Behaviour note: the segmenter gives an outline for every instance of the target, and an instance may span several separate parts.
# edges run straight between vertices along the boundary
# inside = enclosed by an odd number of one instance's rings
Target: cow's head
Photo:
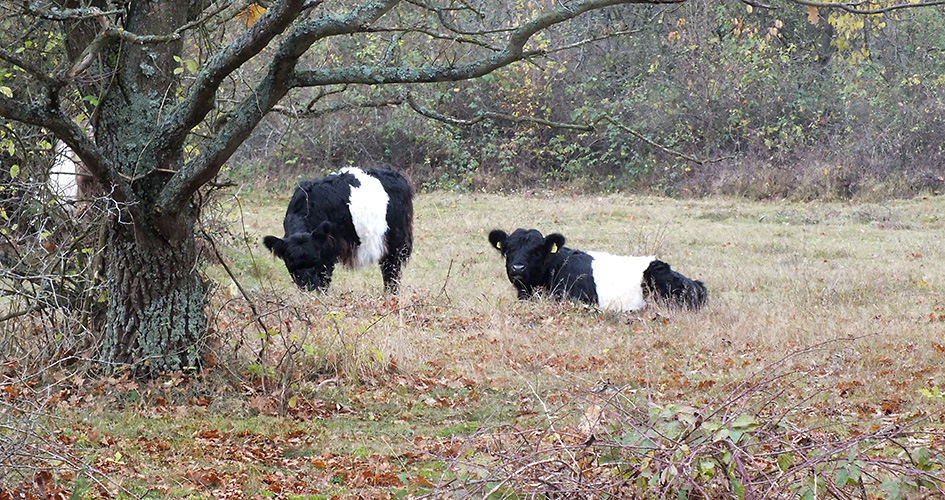
[[[523,292],[530,294],[534,289],[543,285],[543,280],[552,255],[565,245],[565,239],[563,235],[556,233],[545,236],[535,229],[526,229],[518,228],[510,236],[501,230],[496,229],[489,233],[489,242],[505,257],[507,274],[510,281],[519,291],[521,296]]]
[[[338,258],[339,252],[337,241],[332,232],[334,227],[332,223],[324,221],[314,231],[293,233],[283,239],[273,236],[266,236],[263,240],[264,245],[277,257],[283,260],[289,273],[296,284],[303,289],[321,291],[327,288],[330,283],[334,265]]]

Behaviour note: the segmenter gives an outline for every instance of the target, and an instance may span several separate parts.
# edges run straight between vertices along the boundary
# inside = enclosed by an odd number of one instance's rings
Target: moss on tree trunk
[[[206,330],[206,287],[197,269],[196,252],[192,235],[193,221],[183,221],[190,237],[179,238],[171,242],[143,224],[123,222],[116,219],[110,231],[107,277],[109,296],[107,325],[103,345],[103,357],[106,361],[131,368],[136,376],[152,376],[160,373],[194,369],[200,365],[202,340]]]

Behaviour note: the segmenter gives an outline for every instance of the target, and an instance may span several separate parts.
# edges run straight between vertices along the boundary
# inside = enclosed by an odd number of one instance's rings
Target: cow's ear
[[[332,236],[334,230],[334,226],[331,222],[326,220],[319,224],[316,228],[312,233],[313,236],[316,237],[323,235],[328,237]]]
[[[494,247],[504,255],[506,250],[507,232],[497,229],[490,232],[488,238],[493,247]]]
[[[335,248],[336,244],[335,225],[329,221],[323,221],[311,234],[315,240],[321,240],[325,242],[324,251],[328,251],[330,249]]]
[[[273,236],[265,236],[263,239],[264,246],[273,253],[276,257],[280,258],[284,257],[286,248],[286,244],[284,240],[280,238]]]
[[[558,252],[560,248],[564,247],[565,241],[565,237],[559,233],[554,233],[545,237],[545,242],[548,253],[553,254]]]

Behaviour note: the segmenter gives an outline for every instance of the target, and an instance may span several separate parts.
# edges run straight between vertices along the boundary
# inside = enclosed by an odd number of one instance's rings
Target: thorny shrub
[[[496,428],[480,430],[452,460],[440,484],[423,498],[535,498],[816,499],[901,499],[945,496],[945,434],[941,427],[944,411],[817,424],[810,414],[812,396],[799,401],[786,396],[825,367],[816,365],[801,369],[792,359],[827,346],[836,340],[795,352],[767,366],[748,379],[723,386],[715,399],[702,404],[660,404],[648,394],[649,388],[628,390],[601,383],[595,390],[558,401],[543,401],[547,426],[536,428]]]
[[[116,202],[100,191],[91,191],[82,199],[66,193],[50,179],[50,172],[58,166],[47,149],[15,156],[3,153],[0,168],[0,465],[0,498],[59,498],[63,493],[59,481],[104,484],[108,480],[103,474],[71,453],[69,443],[63,442],[47,412],[75,380],[105,376],[113,372],[97,358],[106,312],[107,290],[103,279],[107,229],[110,219],[120,219]],[[201,198],[205,203],[215,199],[212,187]],[[211,216],[204,229],[205,236],[216,227]],[[202,245],[203,257],[210,256],[207,245]]]
[[[51,472],[54,463],[60,474],[74,475],[89,468],[68,454],[46,426],[43,409],[54,389],[57,380],[88,369],[94,356],[99,338],[97,332],[104,318],[104,287],[101,278],[105,221],[109,206],[106,198],[77,201],[65,198],[47,181],[50,167],[42,162],[43,155],[29,155],[34,160],[21,160],[5,153],[0,170],[0,361],[0,478],[0,486],[27,482],[29,487],[19,493],[51,498],[60,492],[52,481]]]

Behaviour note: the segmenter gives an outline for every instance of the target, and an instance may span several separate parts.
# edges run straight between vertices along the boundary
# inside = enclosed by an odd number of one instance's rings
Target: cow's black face
[[[315,231],[294,233],[283,239],[272,236],[266,236],[263,240],[265,246],[276,256],[283,260],[289,273],[296,284],[303,289],[323,291],[329,286],[335,262],[338,258],[339,252],[335,238],[331,234],[332,225],[328,222],[323,222]]]
[[[550,258],[555,253],[564,245],[565,239],[561,234],[556,233],[543,237],[538,230],[518,228],[510,236],[501,230],[494,230],[489,235],[489,241],[506,259],[506,269],[509,280],[520,292],[526,292],[530,294],[532,290],[543,285]]]

